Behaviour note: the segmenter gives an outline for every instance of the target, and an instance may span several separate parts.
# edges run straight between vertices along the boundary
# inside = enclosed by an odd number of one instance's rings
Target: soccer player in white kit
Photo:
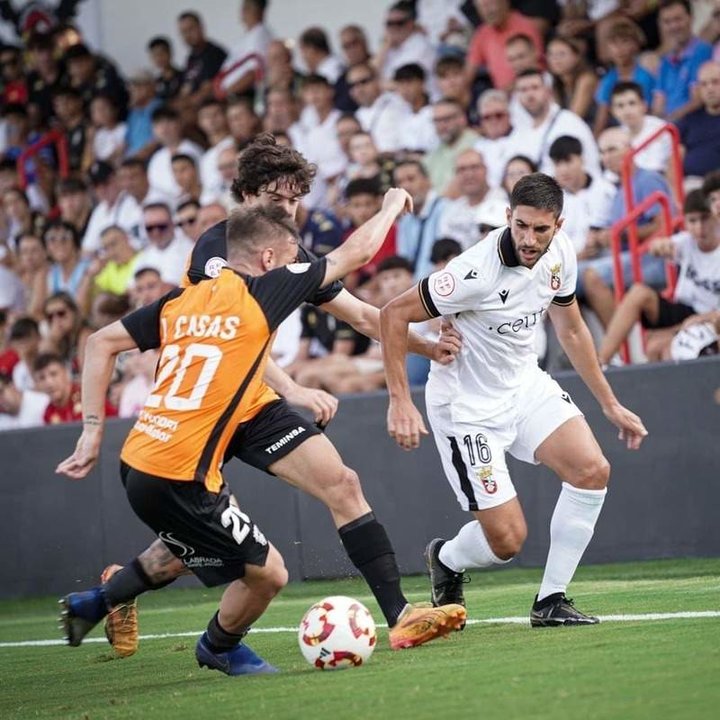
[[[561,230],[563,191],[554,179],[539,172],[522,178],[514,188],[507,214],[508,226],[498,229],[381,310],[382,345],[389,393],[388,430],[400,446],[407,450],[417,447],[426,429],[421,415],[412,402],[405,369],[408,324],[446,315],[463,337],[463,346],[455,364],[444,366],[433,364],[426,390],[427,413],[444,470],[462,508],[475,515],[451,540],[434,539],[425,551],[433,589],[432,603],[463,602],[462,586],[465,570],[507,563],[519,552],[527,534],[525,519],[506,465],[505,451],[528,463],[546,465],[560,477],[563,486],[550,525],[551,542],[543,578],[530,615],[532,626],[596,624],[598,619],[578,611],[564,593],[591,538],[605,498],[610,467],[583,415],[556,381],[538,367],[533,338],[546,313],[550,318],[564,351],[629,449],[637,449],[647,433],[640,418],[621,405],[600,370],[591,336],[575,301],[576,259],[571,239]]]

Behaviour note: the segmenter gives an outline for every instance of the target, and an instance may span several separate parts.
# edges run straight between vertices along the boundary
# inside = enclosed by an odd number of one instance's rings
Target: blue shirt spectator
[[[152,114],[162,103],[160,99],[155,97],[155,79],[149,71],[140,71],[129,79],[130,99],[130,109],[126,121],[126,156],[133,156],[153,141]]]
[[[636,167],[632,179],[632,184],[634,203],[638,204],[655,191],[660,191],[668,196],[673,197],[670,188],[664,176],[656,172]],[[611,204],[609,215],[609,223],[611,226],[626,215],[624,191],[622,187],[618,187],[618,191]],[[655,204],[646,210],[638,219],[638,224],[642,226],[650,222],[660,211],[660,204]]]
[[[421,210],[418,214],[410,213],[405,214],[398,222],[396,239],[398,255],[404,257],[414,264],[414,279],[419,280],[429,275],[433,270],[433,265],[430,258],[433,245],[438,238],[438,226],[440,218],[446,205],[446,199],[437,195],[434,191],[430,191],[427,195]]]
[[[648,105],[651,105],[656,87],[656,80],[652,74],[643,67],[636,63],[630,79],[641,87],[643,91],[643,96]],[[611,94],[612,90],[619,80],[619,74],[617,68],[612,67],[603,77],[599,84],[598,88],[595,95],[595,101],[599,104],[610,105]]]

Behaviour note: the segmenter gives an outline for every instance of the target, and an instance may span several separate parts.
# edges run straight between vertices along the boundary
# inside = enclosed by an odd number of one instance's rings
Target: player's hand
[[[391,212],[398,216],[404,212],[413,212],[413,201],[411,196],[405,190],[398,188],[390,188],[385,194],[383,199],[382,210]]]
[[[295,384],[294,388],[285,394],[285,399],[291,404],[306,408],[313,413],[314,420],[320,427],[324,428],[336,414],[338,406],[338,400],[332,395],[320,389],[311,389]]]
[[[606,417],[612,423],[619,429],[618,437],[621,441],[625,441],[628,449],[637,450],[648,433],[639,416],[638,416],[618,403],[602,410]]]
[[[446,365],[452,362],[461,350],[462,344],[462,336],[454,327],[450,322],[444,320],[441,325],[441,334],[438,340],[434,345],[432,351],[433,355],[432,360],[441,364]]]
[[[95,464],[99,455],[102,438],[102,431],[96,427],[91,428],[93,429],[86,428],[81,435],[77,443],[74,453],[56,466],[56,473],[64,475],[72,479],[81,479],[87,476]]]
[[[408,450],[419,447],[421,435],[427,435],[428,433],[421,414],[410,400],[402,401],[391,401],[387,415],[388,432],[401,448]]]

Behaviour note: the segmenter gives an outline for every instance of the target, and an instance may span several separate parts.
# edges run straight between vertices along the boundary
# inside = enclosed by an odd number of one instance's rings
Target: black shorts
[[[284,400],[280,399],[269,403],[252,419],[238,427],[229,444],[224,457],[225,464],[234,456],[252,466],[269,473],[268,466],[284,457],[310,437],[322,433],[311,421],[294,411]]]
[[[209,492],[202,483],[191,481],[174,481],[143,473],[123,463],[121,467],[121,476],[130,503],[137,516],[154,531],[172,553],[208,587],[226,584],[244,576],[246,563],[264,567],[270,546],[263,534],[245,513],[239,509],[227,486],[223,485],[219,493]]]
[[[697,313],[693,308],[683,303],[678,303],[670,302],[657,292],[659,304],[658,318],[656,323],[652,323],[644,314],[641,317],[641,323],[644,328],[649,329],[655,329],[668,328],[680,324],[688,317]]]

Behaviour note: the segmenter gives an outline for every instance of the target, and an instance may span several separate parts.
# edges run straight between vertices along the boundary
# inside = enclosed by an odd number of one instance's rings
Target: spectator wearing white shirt
[[[475,149],[480,152],[484,159],[487,168],[488,182],[491,187],[501,187],[505,169],[508,161],[517,151],[510,141],[513,128],[511,124],[508,96],[504,91],[496,89],[488,89],[478,98],[477,105],[481,135],[476,142]]]
[[[369,64],[363,63],[350,68],[347,75],[351,96],[359,105],[356,115],[364,130],[371,134],[380,152],[396,152],[404,147],[404,124],[412,112],[409,106],[395,93],[388,92],[382,93],[376,72]]]
[[[435,49],[427,36],[415,22],[416,16],[413,2],[406,0],[401,0],[391,5],[386,15],[385,24],[386,30],[381,47],[373,61],[383,80],[389,85],[398,69],[402,66],[411,63],[419,64],[430,76],[435,62]]]
[[[177,201],[181,195],[181,191],[175,180],[172,170],[172,157],[177,154],[188,154],[198,160],[202,154],[201,148],[189,140],[183,138],[180,120],[178,113],[168,106],[160,106],[152,114],[153,135],[161,147],[152,155],[148,167],[148,179],[151,187]]]
[[[108,226],[117,225],[127,232],[129,236],[139,241],[141,237],[142,214],[141,209],[135,198],[123,190],[119,182],[114,168],[105,162],[97,161],[91,166],[88,174],[98,203],[91,214],[85,233],[82,239],[82,249],[84,256],[96,253],[101,247],[100,235]]]
[[[567,135],[578,138],[582,144],[584,165],[587,171],[594,176],[600,175],[600,162],[597,144],[588,125],[576,114],[568,110],[560,108],[552,99],[552,90],[546,85],[542,71],[531,68],[520,73],[515,82],[515,90],[522,106],[529,113],[533,120],[532,126],[514,129],[510,141],[526,155],[538,163],[541,172],[552,174],[552,163],[549,156],[549,149],[553,141],[560,136]]]
[[[20,390],[14,384],[11,377],[5,374],[0,374],[0,431],[36,427],[44,425],[44,413],[50,401],[49,395],[31,390]]]
[[[226,213],[230,211],[235,205],[231,191],[232,183],[237,172],[237,163],[238,153],[234,146],[221,151],[217,160],[217,165],[222,181],[218,194],[211,201],[204,198],[201,204],[204,206],[215,204],[221,204],[225,209]]]
[[[118,121],[118,110],[113,98],[105,94],[96,94],[90,104],[90,113],[92,125],[92,137],[94,159],[116,164],[122,157],[125,151],[125,138],[127,130],[126,124]]]
[[[294,146],[298,146],[302,141],[303,134],[309,128],[303,128],[298,121],[297,103],[292,90],[284,87],[271,87],[266,94],[265,114],[263,118],[263,128],[266,132],[287,134]]]
[[[425,153],[433,150],[439,142],[433,121],[432,108],[425,88],[426,73],[422,66],[416,63],[400,66],[395,72],[394,79],[398,95],[410,106],[412,113],[405,122],[405,149]]]
[[[180,189],[180,196],[177,202],[183,202],[189,199],[195,200],[198,204],[202,193],[202,186],[197,161],[191,155],[180,153],[172,156],[171,165],[174,178]]]
[[[550,148],[549,153],[554,166],[554,176],[563,191],[563,229],[571,239],[580,259],[590,258],[598,252],[593,244],[591,252],[585,249],[591,228],[606,228],[611,205],[616,193],[616,187],[603,176],[594,177],[587,173],[583,164],[581,143],[578,139],[570,136],[561,136],[554,141]]]
[[[226,148],[235,148],[235,143],[229,132],[223,103],[215,99],[208,99],[202,103],[198,112],[198,125],[205,135],[209,146],[200,160],[200,178],[203,190],[203,198],[209,201],[219,196],[222,183],[222,178],[218,169],[218,158],[221,151]]]
[[[20,317],[11,324],[8,336],[8,347],[17,354],[19,359],[12,370],[12,381],[16,388],[22,391],[34,389],[34,382],[32,376],[32,367],[39,353],[42,339],[37,321],[30,317]]]
[[[264,23],[264,16],[268,0],[243,0],[241,7],[241,20],[245,31],[236,46],[231,51],[221,67],[219,75],[220,79],[219,84],[220,88],[225,95],[253,95],[257,78],[264,73],[269,45],[272,39],[272,34]]]
[[[327,35],[321,27],[309,27],[301,34],[298,41],[298,46],[304,69],[309,74],[320,75],[326,78],[331,85],[335,84],[343,73],[343,65],[340,59],[332,54],[330,45]]]
[[[632,148],[638,147],[653,134],[666,125],[665,121],[660,118],[647,114],[648,106],[643,97],[642,88],[636,82],[623,81],[616,84],[611,93],[610,109],[612,116],[629,132]],[[672,144],[669,134],[665,133],[652,142],[643,150],[635,155],[634,162],[639,167],[667,175],[672,148]]]
[[[469,18],[462,12],[461,7],[465,4],[463,0],[416,0],[417,23],[425,32],[432,45],[436,47],[446,42],[453,36],[470,29]]]
[[[125,159],[121,164],[117,172],[118,180],[122,190],[132,196],[141,208],[152,202],[162,202],[171,204],[173,202],[170,196],[150,187],[145,161],[134,157]],[[146,242],[144,231],[141,221],[141,245]]]
[[[505,44],[505,52],[506,60],[516,77],[526,70],[538,68],[540,64],[540,56],[532,38],[528,34],[518,33],[508,38]],[[518,128],[532,126],[533,118],[521,104],[513,87],[507,88],[510,93],[510,116],[513,127]],[[543,72],[543,78],[548,87],[552,87],[553,79],[549,72]]]
[[[500,203],[503,207],[507,207],[509,201],[506,192],[499,188],[490,188],[487,181],[487,170],[482,156],[477,150],[469,149],[459,154],[455,162],[455,174],[457,185],[462,191],[462,196],[445,204],[438,227],[438,236],[453,239],[459,242],[464,251],[480,240],[479,219],[488,213],[488,209]]]
[[[149,268],[156,269],[160,274],[162,281],[174,286],[179,285],[185,274],[188,257],[194,246],[192,242],[181,233],[176,233],[172,218],[172,214],[169,206],[162,203],[154,203],[144,207],[143,214],[145,231],[149,240],[149,244],[137,257],[136,267],[140,269]]]

